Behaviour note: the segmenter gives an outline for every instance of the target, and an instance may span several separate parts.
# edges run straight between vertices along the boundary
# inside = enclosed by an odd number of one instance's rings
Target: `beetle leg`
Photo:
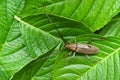
[[[77,50],[77,46],[76,37],[75,38],[75,45],[76,43],[75,52],[73,54],[73,58],[74,58]]]
[[[97,38],[90,38],[88,42],[86,43],[89,44],[93,41],[105,40],[107,38],[105,37],[101,37]]]
[[[92,42],[93,38],[90,38],[88,42],[86,43],[89,44]]]
[[[72,58],[74,58],[76,53],[77,49],[76,37],[75,38],[75,42],[76,46],[75,47],[75,52],[74,50]]]
[[[74,58],[76,53],[77,52],[74,52],[72,58]]]
[[[72,57],[73,59],[75,56],[76,52],[70,52],[69,55],[73,54]]]
[[[77,51],[77,47],[76,36],[75,38],[75,45],[76,43],[75,49],[75,53]]]
[[[73,59],[74,59],[76,52],[72,52],[73,55],[69,61],[68,59],[67,65],[70,64]]]
[[[71,52],[67,55],[70,55],[74,52]]]
[[[90,61],[90,57],[86,54],[85,55]]]

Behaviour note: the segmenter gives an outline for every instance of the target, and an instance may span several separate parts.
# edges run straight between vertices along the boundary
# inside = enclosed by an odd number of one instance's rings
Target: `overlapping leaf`
[[[62,1],[64,0],[59,1],[55,0],[54,1],[50,0],[40,0],[42,1],[37,0],[38,2],[39,3],[34,3],[37,2],[33,0],[31,1],[26,0],[29,5],[25,5],[24,11],[23,11],[21,16],[24,17],[32,15],[44,14],[45,13],[47,12],[49,14],[58,16],[69,19],[72,20],[70,19],[77,21],[81,21],[88,25],[92,31],[95,31],[101,28],[106,24],[107,24],[107,22],[120,11],[120,0],[110,0],[112,1],[108,0],[71,0],[73,1],[68,0]],[[44,6],[46,8],[46,12],[43,9]]]
[[[57,56],[56,52],[54,55],[50,53],[54,52],[53,51],[52,49],[51,51],[44,55],[39,57],[39,58],[33,61],[24,67],[22,70],[15,74],[14,78],[11,80],[29,80],[33,79],[34,80],[34,79],[38,80],[36,79],[41,80],[46,79],[50,80],[52,76],[52,68],[54,64],[55,60],[53,60],[57,57],[56,54]]]
[[[120,19],[119,21],[120,17],[120,14],[119,14],[113,18],[103,29],[99,30],[99,32],[96,32],[104,36],[113,36],[120,37]]]
[[[53,23],[50,22],[48,18],[44,15],[35,15],[37,16],[31,15],[31,16],[23,18],[23,20],[30,24],[34,25],[34,26],[47,32],[57,37],[61,38],[61,36],[59,36],[58,31],[57,33],[56,26],[58,30],[59,30],[63,37],[67,37],[80,35],[87,34],[92,34],[91,30],[87,27],[86,26],[85,24],[75,21],[70,20],[63,18],[62,18],[55,16],[50,16],[50,15],[48,16],[52,19]],[[56,25],[53,25],[54,24]]]

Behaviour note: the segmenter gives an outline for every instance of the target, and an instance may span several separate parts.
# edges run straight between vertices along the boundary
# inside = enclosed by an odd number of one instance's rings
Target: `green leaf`
[[[52,75],[52,70],[56,57],[54,56],[58,55],[56,53],[52,54],[53,52],[53,50],[51,50],[51,51],[46,54],[45,54],[41,56],[37,59],[31,62],[22,69],[22,70],[15,74],[12,80],[30,80],[32,79],[35,80],[33,79],[38,80],[36,79],[41,80],[47,80],[51,79]]]
[[[20,23],[16,22],[12,26],[7,39],[4,45],[4,46],[1,51],[0,60],[0,72],[3,74],[2,76],[1,74],[1,79],[5,80],[3,79],[8,79],[21,69],[27,64],[31,61],[35,59],[41,55],[45,54],[46,53],[50,50],[54,48],[60,41],[60,40],[45,32],[30,25],[20,20]],[[4,77],[2,78],[2,77],[4,74]],[[31,33],[33,34],[30,34]]]
[[[14,0],[1,0],[0,3],[0,51],[3,45],[4,47],[4,43],[9,32],[11,26],[13,22],[14,15],[19,13],[23,7],[23,5],[24,1],[22,0],[16,0],[18,1]]]
[[[104,36],[113,36],[120,37],[120,14],[119,14],[113,18],[105,27],[97,32],[98,33]]]
[[[41,55],[44,53],[48,52],[49,50],[53,48],[53,46],[58,44],[59,41],[60,40],[51,35],[46,32],[43,31],[39,29],[34,27],[34,26],[28,24],[21,21],[22,25],[21,23],[21,31],[22,37],[24,40],[25,44],[29,51],[30,53],[31,51],[31,55],[34,57]]]
[[[100,49],[100,52],[96,55],[90,55],[87,57],[83,55],[79,54],[75,54],[77,55],[73,58],[73,56],[68,54],[72,52],[68,51],[70,52],[64,50],[59,53],[59,57],[57,58],[56,63],[54,69],[53,76],[53,80],[119,80],[120,70],[119,64],[120,48],[120,42],[119,38],[111,37],[103,39],[99,39],[101,38],[99,37],[94,36],[95,40],[90,43],[93,45],[94,45]],[[89,39],[91,35],[85,35],[83,36],[78,36],[77,39],[78,42],[77,43],[84,41],[83,43]]]
[[[0,58],[0,70],[2,71],[0,71],[3,75],[0,76],[0,79],[3,80],[8,80],[17,70],[18,72],[18,69],[22,68],[21,66],[25,64],[27,62],[32,59],[32,58],[28,51],[27,50],[27,49],[24,44],[24,42],[21,37],[19,26],[17,22],[14,22],[14,24],[12,26],[7,39],[4,45],[4,46],[1,51]]]
[[[25,6],[23,12],[21,14],[22,18],[23,17],[34,15],[43,14],[47,13],[53,15],[58,16],[72,20],[77,21],[83,22],[93,31],[95,31],[101,28],[110,21],[112,17],[116,15],[120,10],[120,0],[110,0],[112,1],[106,0],[83,0],[85,1],[81,0],[71,0],[73,1],[68,0],[62,1],[64,0],[59,1],[55,0],[54,1],[50,0],[40,0],[42,1],[37,0],[35,1],[33,0],[31,1],[27,0],[25,1],[30,4],[26,5]],[[40,2],[36,3],[36,1],[38,1]],[[45,7],[45,11],[44,9]]]

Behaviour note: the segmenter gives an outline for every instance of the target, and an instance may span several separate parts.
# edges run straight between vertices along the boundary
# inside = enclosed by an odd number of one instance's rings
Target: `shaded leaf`
[[[36,79],[40,80],[44,80],[42,79],[47,80],[51,79],[52,75],[52,68],[54,64],[54,62],[56,58],[55,56],[58,54],[53,54],[55,55],[51,54],[53,51],[52,49],[51,51],[46,54],[45,54],[41,56],[37,59],[33,61],[24,67],[22,70],[15,74],[12,80],[31,80],[31,79],[35,80],[33,79],[38,80]]]
[[[98,33],[101,35],[106,36],[113,36],[120,37],[120,14],[119,14],[113,18],[105,27],[97,32]]]
[[[34,15],[36,16],[31,16],[23,18],[22,20],[26,21],[28,23],[33,25],[38,28],[43,30],[53,35],[53,36],[57,36],[57,37],[61,38],[61,36],[59,36],[58,31],[57,33],[56,26],[58,30],[59,30],[63,37],[75,36],[79,35],[88,34],[92,34],[91,30],[84,24],[79,22],[70,20],[64,18],[56,17],[58,16],[53,16],[49,15],[49,16],[53,22],[53,23],[50,22],[48,18],[44,15]],[[54,24],[56,25],[53,25]]]

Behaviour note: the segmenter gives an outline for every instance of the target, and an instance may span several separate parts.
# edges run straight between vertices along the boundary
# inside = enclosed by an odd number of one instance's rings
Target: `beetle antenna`
[[[50,21],[57,31],[59,35],[62,39],[64,43],[65,44],[69,44],[67,42],[63,37],[61,33],[58,29],[59,25],[55,24],[51,18],[50,18],[45,9],[45,5],[44,8],[43,6],[45,14],[49,21]]]

